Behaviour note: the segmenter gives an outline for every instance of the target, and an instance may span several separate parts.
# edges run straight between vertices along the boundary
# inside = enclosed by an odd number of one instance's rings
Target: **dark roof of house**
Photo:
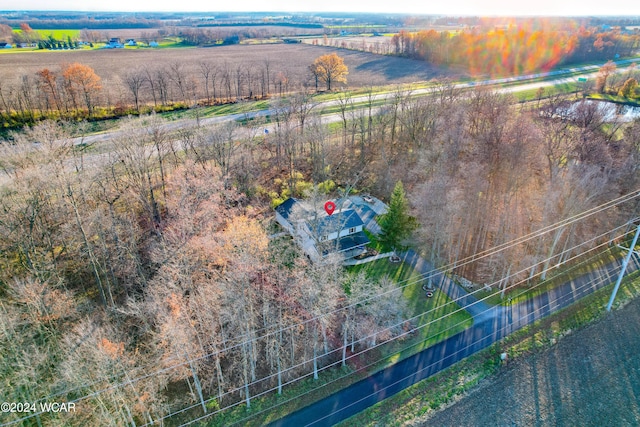
[[[352,209],[348,209],[338,212],[331,215],[318,214],[317,218],[307,217],[306,221],[312,232],[318,236],[328,235],[343,230],[360,226],[364,226],[364,222],[356,211]],[[275,208],[276,212],[282,216],[287,221],[293,213],[296,206],[300,206],[299,200],[293,198],[289,198]],[[312,213],[307,214],[312,215]]]
[[[355,210],[350,209],[335,213],[333,215],[320,217],[317,222],[317,235],[320,236],[327,235],[338,232],[338,231],[364,225],[363,221]],[[310,225],[313,230],[313,224]]]
[[[338,239],[338,250],[342,252],[359,247],[363,246],[370,243],[370,241],[364,232],[361,231]]]
[[[289,198],[275,208],[276,212],[280,214],[284,219],[288,219],[289,215],[292,213],[294,205],[295,207],[296,203],[298,203],[297,199],[293,198]]]
[[[371,242],[363,231],[345,236],[339,239],[334,243],[336,248],[337,252],[344,252],[364,246]],[[330,252],[327,250],[323,251],[323,256],[325,256]]]

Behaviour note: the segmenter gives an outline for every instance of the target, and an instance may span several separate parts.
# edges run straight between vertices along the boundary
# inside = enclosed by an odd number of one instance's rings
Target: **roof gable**
[[[339,232],[339,231],[364,225],[363,221],[355,210],[349,209],[338,212],[330,216],[324,216],[317,219],[317,234],[321,236]]]
[[[292,218],[306,223],[311,233],[316,236],[329,236],[335,233],[365,225],[358,212],[351,208],[339,210],[331,215],[327,215],[323,212],[318,212],[314,213],[305,209],[304,203],[297,199],[293,198],[289,198],[275,208],[275,211],[285,220],[290,222]]]
[[[288,219],[291,214],[293,211],[294,205],[295,207],[298,202],[298,200],[291,197],[287,199],[282,203],[275,208],[276,212],[280,214],[284,219]]]

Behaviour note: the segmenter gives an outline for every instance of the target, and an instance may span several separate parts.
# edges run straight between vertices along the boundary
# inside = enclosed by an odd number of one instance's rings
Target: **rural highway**
[[[509,84],[510,86],[498,88],[500,92],[509,93],[552,86],[576,81],[576,77],[570,76],[575,73],[583,73],[579,77],[594,78],[600,65],[590,65],[581,67],[567,68],[554,71],[511,77],[455,84],[456,89],[467,89],[475,87],[485,87]],[[271,108],[261,110],[197,119],[181,119],[166,123],[163,128],[168,131],[173,131],[183,128],[199,126],[207,126],[245,119],[251,119],[275,114]],[[74,143],[90,145],[107,141],[119,134],[119,129],[104,133],[75,138]],[[327,108],[335,108],[340,104],[337,100],[317,103],[314,108],[317,112]],[[341,116],[337,113],[322,115],[322,123],[331,123],[341,121]],[[380,93],[373,96],[374,101],[390,99],[396,95],[392,92],[387,93]],[[435,91],[429,88],[410,90],[411,95],[427,95]],[[365,95],[352,97],[349,101],[356,105],[367,102],[369,98]],[[639,59],[628,59],[615,61],[618,67],[635,62]],[[551,77],[558,77],[551,80],[526,83],[531,80]],[[265,125],[266,131],[273,131],[274,124]],[[623,72],[625,68],[618,68],[616,72]],[[561,77],[564,75],[570,75],[569,77]]]
[[[435,273],[434,281],[444,292],[472,315],[475,322],[471,327],[417,354],[399,362],[320,401],[271,424],[275,426],[331,426],[416,383],[491,345],[518,329],[567,306],[584,296],[612,282],[615,278],[619,269],[619,263],[612,264],[591,274],[581,277],[558,288],[520,303],[507,306],[489,306],[473,297],[440,273]],[[589,73],[587,77],[594,75],[599,67],[594,65],[526,76],[457,84],[456,87],[462,89],[480,86],[502,85],[508,83],[514,85],[499,90],[512,92],[553,85],[574,80],[574,77],[561,77],[576,72]],[[269,115],[271,110],[266,110],[206,118],[201,118],[198,123],[203,126]],[[434,271],[432,266],[410,250],[405,255],[405,262],[411,264],[418,273],[427,274]],[[108,141],[121,131],[115,131],[76,139],[74,143],[91,145]],[[165,124],[166,130],[172,131],[197,125],[196,119],[183,119]],[[324,123],[342,120],[338,113],[322,116]],[[337,100],[317,104],[317,110],[338,105]],[[630,272],[640,268],[640,260],[635,256],[629,267]],[[368,96],[356,96],[351,99],[354,104],[366,102]],[[552,80],[541,82],[526,82],[533,79],[558,76]],[[412,94],[429,94],[432,89],[415,89]],[[393,97],[393,93],[375,95],[376,100]],[[618,67],[633,60],[617,61]],[[269,130],[272,124],[264,128]]]
[[[615,281],[619,273],[622,261],[620,260],[578,278],[559,287],[520,303],[506,306],[489,306],[478,300],[438,272],[434,279],[435,283],[441,282],[439,286],[473,316],[474,324],[465,330],[423,351],[378,372],[326,398],[274,422],[268,425],[275,427],[322,426],[332,426],[426,378],[487,347],[519,329],[568,306],[583,297]],[[419,272],[424,274],[434,271],[430,265],[410,250],[405,256],[405,262],[411,264]],[[627,269],[627,273],[640,269],[640,258],[635,254]]]

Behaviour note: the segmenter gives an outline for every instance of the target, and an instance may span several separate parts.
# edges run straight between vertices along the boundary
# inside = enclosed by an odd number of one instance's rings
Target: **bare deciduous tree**
[[[139,105],[140,101],[140,93],[142,89],[147,81],[147,77],[145,75],[143,71],[138,69],[139,70],[133,70],[127,73],[124,78],[125,83],[131,94],[133,98],[136,111],[140,111]]]

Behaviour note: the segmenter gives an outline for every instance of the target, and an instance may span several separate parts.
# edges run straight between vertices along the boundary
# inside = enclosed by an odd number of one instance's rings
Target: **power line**
[[[172,367],[170,367],[166,368],[161,371],[157,371],[155,372],[142,377],[127,381],[126,383],[121,385],[131,384],[131,383],[150,376],[156,375],[163,372],[182,365],[183,364],[179,364]],[[95,395],[108,390],[111,389],[119,387],[116,385],[108,389],[100,390],[96,392],[91,395],[86,396],[86,397],[90,397],[93,395]],[[300,364],[293,367],[288,368],[287,371],[306,363],[309,361],[305,361]],[[224,349],[226,350],[219,351],[218,354],[223,353],[227,350],[230,350],[228,349]],[[428,313],[425,312],[417,316],[422,316]],[[214,355],[215,354],[210,354],[206,356],[205,357]],[[260,336],[259,338],[255,338],[254,340],[260,339]],[[610,232],[610,231],[606,233],[604,234],[609,234]],[[324,357],[324,355],[322,355],[318,357]],[[187,363],[189,362],[184,362]]]
[[[425,280],[439,274],[443,274],[453,271],[453,268],[457,268],[525,242],[603,211],[636,198],[640,193],[640,189],[629,193],[577,214],[523,236],[489,249],[475,254],[431,271],[420,274],[421,280]],[[416,283],[416,280],[408,279],[398,283],[398,288],[374,295],[322,314],[308,319],[303,322],[276,329],[261,336],[242,341],[235,345],[190,359],[143,376],[135,378],[122,384],[127,384],[156,375],[193,362],[216,356],[245,344],[249,341],[255,341],[316,321],[321,318],[335,314],[371,300],[382,297],[392,292],[403,289]],[[102,379],[70,389],[53,394],[39,400],[42,401],[86,387],[91,386],[106,379]],[[255,330],[258,333],[265,330],[272,329],[272,324]],[[243,339],[246,335],[242,335],[228,339],[234,341]],[[180,357],[176,355],[167,359],[168,361],[177,359]],[[95,392],[99,393],[113,389],[108,388]],[[141,367],[135,370],[145,369]],[[111,379],[118,375],[114,374]],[[551,259],[559,256],[555,255]]]
[[[485,258],[507,249],[583,219],[638,197],[640,189],[629,193],[577,214],[518,238],[462,259],[426,273],[419,274],[424,281],[436,275],[452,271],[454,267],[458,268],[480,259]],[[248,339],[255,341],[316,321],[320,318],[332,315],[386,295],[397,290],[414,284],[414,282],[401,286],[410,279],[398,283],[399,287],[391,290],[374,295],[322,314],[284,328],[279,328],[264,335]],[[235,345],[190,359],[157,371],[158,374],[182,366],[223,353],[245,344],[248,340],[244,340]],[[273,324],[255,330],[257,334],[265,330],[272,329]],[[244,334],[228,339],[228,341],[240,340],[248,336]],[[68,393],[64,391],[40,400],[40,402],[52,397]],[[100,381],[96,381],[88,385],[79,386],[69,391],[89,386],[95,384]],[[174,360],[180,357],[172,356],[168,360]],[[149,374],[142,377],[143,379],[154,374]],[[135,377],[133,383],[139,380]]]
[[[251,415],[251,416],[237,422],[235,424],[239,424],[255,416],[268,411],[278,406],[285,404],[297,399],[302,395],[298,395],[292,398],[266,409],[259,412]],[[323,384],[322,387],[339,380],[344,378],[344,377],[352,375],[360,371],[368,368],[374,365],[380,361],[378,360],[366,365],[368,366],[360,367],[358,370],[336,379],[326,384]],[[207,414],[181,425],[188,425],[194,422],[200,421],[207,417],[216,414],[212,413],[211,414]],[[364,351],[363,353],[372,349],[373,347]],[[335,365],[341,362],[336,362],[331,365]],[[578,289],[583,289],[586,285]],[[434,363],[442,361],[441,359]],[[240,405],[244,402],[239,402]],[[495,308],[491,308],[492,311]],[[216,411],[217,414],[220,411]],[[540,308],[547,307],[544,306]],[[275,388],[271,390],[272,392]],[[236,406],[235,404],[231,406]]]
[[[452,270],[453,263],[441,269],[422,274],[420,279],[411,281],[407,280],[405,285],[390,291],[378,294],[353,303],[347,306],[337,309],[330,313],[325,313],[302,322],[272,331],[262,336],[243,341],[233,346],[197,357],[175,365],[135,378],[126,381],[94,392],[76,399],[75,402],[96,396],[102,393],[157,375],[186,364],[214,356],[218,356],[250,341],[257,341],[274,334],[283,332],[295,327],[302,326],[312,321],[316,321],[323,317],[334,314],[371,300],[375,298],[379,298],[391,292],[397,291],[437,274],[443,274]],[[640,194],[640,190],[637,190],[580,213],[522,237],[466,258],[462,260],[464,264],[456,263],[458,267],[504,250],[512,246],[542,235],[558,228],[581,220],[587,217],[633,199]],[[285,372],[310,362],[310,359],[288,368]],[[624,226],[619,226],[597,237],[602,237]],[[324,357],[336,351],[334,350],[317,357]],[[272,375],[263,378],[256,382],[268,380]],[[84,387],[80,386],[65,392],[69,392]],[[60,395],[66,393],[63,391],[51,396]],[[425,312],[415,317],[423,316],[429,312]],[[570,249],[571,250],[584,244],[585,242]],[[233,390],[223,395],[239,391]],[[293,381],[298,381],[303,376]],[[559,256],[555,254],[552,258]],[[547,260],[542,260],[539,264]],[[266,327],[259,330],[268,329]],[[234,339],[243,338],[241,336]]]
[[[360,355],[389,342],[416,331],[440,320],[445,317],[450,316],[460,311],[467,311],[461,307],[456,310],[444,316],[434,319],[423,325],[421,325],[389,340],[380,343],[352,355],[347,358],[347,360]],[[411,321],[423,316],[437,309],[433,309],[426,312],[421,313],[409,319],[405,319],[400,323],[379,330],[374,334],[378,334],[397,327],[408,321]],[[566,250],[571,251],[592,241],[607,235],[616,230],[624,227],[624,225],[615,228],[591,239]],[[289,371],[302,366],[311,362],[311,359],[300,362],[281,371],[280,374],[285,374]],[[240,391],[245,387],[243,385],[224,393],[223,395],[217,395],[206,402],[217,399]],[[247,385],[254,386],[261,382],[269,380],[278,375],[278,373],[274,373],[252,382]],[[309,372],[292,380],[282,384],[283,387],[307,377],[311,376],[314,372]],[[194,408],[200,406],[199,402],[194,404],[174,413],[164,417],[162,419],[181,413]],[[339,352],[343,349],[341,347],[319,355],[316,358],[323,358]],[[319,370],[320,372],[343,362],[340,360],[323,367]],[[258,397],[269,392],[275,391],[277,387],[272,388],[252,396],[252,398]],[[230,406],[220,409],[220,411],[244,403],[240,401]],[[523,280],[513,284],[508,288],[512,288],[527,281]],[[607,244],[606,242],[588,250],[590,251],[595,250]],[[531,266],[521,271],[513,273],[509,277],[516,275],[531,268]],[[358,339],[355,344],[365,340],[373,335]],[[444,305],[456,303],[459,300],[451,300]],[[568,260],[569,262],[576,257],[584,255],[584,252]],[[542,264],[548,260],[544,259],[537,263]],[[539,284],[530,289],[533,289],[541,284]],[[416,280],[414,284],[418,282],[422,280]],[[554,255],[552,258],[559,255]],[[500,283],[498,281],[493,283]]]
[[[324,387],[335,381],[342,379],[355,374],[360,371],[366,369],[379,363],[382,359],[371,362],[369,365],[359,367],[358,370],[336,379],[328,383],[322,385],[319,387]],[[380,343],[370,348],[365,349],[361,351],[350,356],[348,359],[358,356],[372,350],[377,347],[399,338],[400,337],[394,337],[394,338]],[[408,333],[414,332],[419,329],[426,327],[430,324],[438,320],[441,320],[441,318],[437,318],[427,323],[428,324],[421,325],[407,332]],[[299,399],[301,395],[297,395],[297,396],[284,402],[279,403],[277,406],[284,404],[293,400]],[[337,361],[321,369],[323,370],[341,363],[341,361]],[[542,284],[539,284],[529,289],[531,291]],[[574,259],[585,254],[583,253],[571,258]],[[459,325],[457,323],[448,329],[451,329]],[[521,283],[516,283],[510,287],[513,287]],[[304,375],[304,377],[312,375],[311,373]],[[266,411],[272,409],[273,407],[263,410]],[[275,391],[275,387],[268,391]],[[463,310],[462,307],[456,311]],[[389,328],[392,328],[398,325],[394,325]],[[493,307],[488,310],[493,310]],[[588,251],[594,250],[593,248]],[[452,315],[453,313],[447,314]],[[310,393],[311,391],[305,393]],[[251,415],[255,416],[256,414]],[[365,337],[363,340],[367,338]],[[238,402],[241,404],[242,402]]]
[[[369,397],[374,396],[403,381],[418,373],[422,372],[433,367],[438,363],[442,362],[445,359],[441,359],[436,362],[430,364],[415,371],[410,376],[406,376],[362,398],[355,402],[349,404],[347,407],[352,406]],[[477,340],[459,350],[455,351],[450,357],[458,354],[468,349],[486,339],[486,337]],[[319,421],[327,418],[334,414],[338,413],[340,411],[332,411],[330,414],[326,415],[313,423],[308,425],[312,425]],[[536,313],[551,305],[551,300],[550,302],[536,309],[533,313]],[[513,326],[510,323],[497,330],[502,332],[507,330]],[[596,279],[593,281],[589,282],[585,285],[578,289],[582,289],[586,287],[591,287]],[[607,279],[600,279],[598,284],[602,284]],[[559,301],[557,299],[552,302]],[[341,411],[345,409],[344,408],[339,410]]]
[[[388,340],[384,342],[382,342],[372,347],[364,350],[363,351],[353,355],[348,358],[349,359],[350,359],[368,351],[372,350],[374,348],[387,343],[388,342],[393,340]],[[189,409],[192,409],[192,407],[188,407],[190,408],[186,408],[183,410],[177,411],[162,418],[163,419],[176,415],[176,414],[184,412]],[[312,375],[310,374],[311,373],[307,374],[290,381],[282,385],[287,385],[298,380],[307,376],[308,376]],[[411,331],[414,331],[423,327],[426,327],[427,325],[432,323],[440,319],[441,318],[437,318],[424,325],[419,326],[418,328],[413,328],[415,329]],[[267,390],[261,393],[254,395],[253,398],[259,397],[259,396],[275,390],[275,388],[272,389],[268,390]],[[611,233],[614,230],[610,230],[592,239],[593,240]],[[587,243],[589,242],[584,242],[580,244],[573,247],[569,249],[567,249],[567,251],[571,251],[578,247]],[[229,405],[224,408],[220,410],[228,409],[231,407],[244,403],[241,401],[233,405]],[[338,362],[322,368],[320,371],[327,369],[330,367],[339,363],[341,363],[339,360]],[[588,252],[592,251],[606,244],[607,243],[599,244],[596,248],[592,248],[587,251]],[[584,255],[586,252],[577,255],[571,258],[570,260]],[[225,393],[224,395],[235,392],[239,391],[239,387],[238,389],[232,391],[228,393]],[[212,399],[209,399],[208,401],[219,398],[221,396],[217,396]],[[429,311],[421,314],[415,317],[421,316],[428,313]],[[336,351],[339,351],[339,349],[333,351],[326,354],[327,355],[328,355]],[[211,413],[210,412],[209,416],[219,412],[220,411],[215,411],[217,412]],[[515,286],[520,283],[516,283],[511,286],[511,287]],[[615,237],[618,238],[624,236],[624,234],[620,236]],[[538,263],[542,263],[546,261],[545,260],[543,260]],[[625,226],[621,226],[616,228],[616,229],[624,227]],[[380,361],[376,361],[372,363],[374,364],[379,362]],[[257,382],[252,383],[252,385],[257,383],[260,381],[255,381]],[[125,384],[122,385],[128,385],[131,383],[129,382]],[[311,360],[304,362],[302,363],[307,363]],[[318,357],[324,357],[324,355],[322,355]],[[199,404],[195,405],[193,406],[199,406]],[[382,331],[378,331],[379,334]],[[454,301],[450,301],[449,303],[453,302]],[[513,275],[517,274],[519,273],[513,273],[515,274]],[[459,309],[457,310],[461,310],[463,309]],[[365,338],[362,339],[366,339],[366,336]],[[397,336],[396,338],[393,339],[397,339]],[[538,286],[537,284],[536,287]],[[395,326],[390,326],[393,327]]]
[[[459,308],[454,312],[435,319],[425,324],[419,326],[401,335],[385,341],[351,355],[348,359],[359,356],[391,341],[398,339],[402,336],[414,332],[431,324],[445,317],[453,314],[458,311],[464,311],[464,308]],[[199,407],[201,403],[197,403],[167,415],[160,419],[161,421],[194,408]],[[361,367],[357,370],[339,378],[334,380],[335,381],[345,378],[374,365],[383,360],[381,359],[373,362],[366,366]],[[206,414],[204,417],[208,417],[216,414],[224,410],[229,409],[232,407],[240,405],[244,403],[243,401],[239,401],[230,405],[229,405],[214,412]],[[597,249],[602,246],[606,245],[608,243],[603,243],[593,248],[592,248],[587,251],[577,255],[568,260],[569,261],[582,256],[586,253]],[[270,388],[251,397],[254,399],[262,395],[275,391],[277,387]],[[301,379],[313,375],[310,371],[309,373],[303,375],[282,385],[285,386]],[[321,368],[320,371],[326,370],[343,362],[339,360]],[[251,386],[258,384],[258,383],[274,376],[277,374],[273,374],[248,384]],[[342,349],[339,348],[323,354],[317,357],[324,357],[340,351]],[[396,324],[375,333],[378,334],[387,330],[398,326],[401,324]],[[611,233],[614,230],[610,230],[605,233],[592,239],[593,240]],[[526,281],[525,279],[521,281],[513,284],[508,288],[512,288]],[[245,386],[242,386],[230,391],[229,393],[234,393],[239,391]],[[582,242],[582,243],[567,250],[570,251],[589,242]],[[298,365],[294,366],[296,367],[309,362],[312,360],[307,360]],[[208,402],[215,399],[217,399],[222,396],[217,396],[206,401]],[[415,318],[422,316],[429,312],[425,312],[414,317]],[[448,330],[458,326],[458,324],[450,326]],[[301,395],[297,395],[296,397],[289,400],[299,399]],[[541,285],[539,284],[529,289],[529,291]],[[369,337],[365,337],[358,340],[361,341],[365,340]],[[321,385],[320,387],[326,386],[332,382]],[[446,304],[449,304],[456,301],[451,300]],[[493,306],[486,311],[490,311],[494,309]],[[290,367],[284,372],[294,368]],[[195,419],[200,421],[203,417]],[[542,263],[547,260],[543,260],[539,262]],[[279,405],[286,403],[282,401]],[[519,273],[519,272],[512,274],[515,275]],[[188,422],[185,426],[192,422]],[[624,235],[618,236],[619,237],[625,236]],[[272,407],[266,410],[272,409]],[[485,299],[489,297],[488,295]],[[255,416],[256,414],[251,415]],[[625,226],[621,226],[620,228]],[[528,270],[526,269],[522,271]],[[312,392],[310,391],[306,393]]]

